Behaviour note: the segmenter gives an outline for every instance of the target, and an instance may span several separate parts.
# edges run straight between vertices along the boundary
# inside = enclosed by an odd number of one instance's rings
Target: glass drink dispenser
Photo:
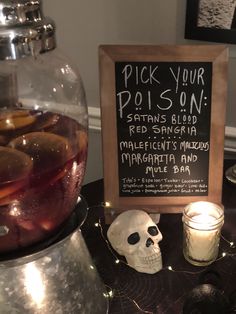
[[[0,300],[0,312],[5,314],[20,313],[30,314],[53,313],[74,314],[79,313],[94,314],[106,314],[108,307],[105,288],[98,275],[89,253],[80,228],[87,215],[87,204],[80,192],[86,164],[87,150],[87,110],[83,86],[78,73],[55,47],[55,27],[53,22],[42,15],[40,0],[0,0]]]
[[[56,234],[73,210],[78,198],[85,170],[87,151],[87,110],[84,89],[79,75],[62,54],[56,49],[55,40],[55,27],[52,20],[43,16],[40,1],[17,0],[0,1],[0,253],[5,253],[31,246]]]

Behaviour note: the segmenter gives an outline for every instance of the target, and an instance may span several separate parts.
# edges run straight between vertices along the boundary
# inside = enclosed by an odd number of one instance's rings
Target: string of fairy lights
[[[98,221],[94,223],[94,227],[99,229],[100,231],[101,236],[107,247],[109,251],[114,258],[114,264],[116,265],[122,263],[128,266],[130,265],[125,261],[119,258],[115,253],[106,237],[101,221],[101,219],[98,220]],[[235,249],[236,249],[236,245],[234,241],[226,239],[221,233],[221,237],[223,241],[227,244],[229,249],[230,249],[230,252],[224,251],[220,253],[219,257],[216,259],[214,263],[218,262],[218,261],[228,257],[232,257],[236,256],[236,251],[231,251]],[[182,273],[192,275],[198,275],[206,271],[205,270],[204,266],[201,270],[197,271],[177,270],[173,265],[169,265],[165,267],[163,267],[161,271],[165,270],[176,273]],[[123,297],[130,301],[140,312],[140,313],[153,314],[155,314],[152,312],[141,308],[137,301],[133,299],[126,295],[123,295]],[[104,297],[108,299],[112,299],[116,297],[116,294],[114,290],[110,287],[106,285],[107,291],[104,293]],[[107,203],[102,203],[99,205],[95,205],[88,208],[90,211],[92,208],[101,207],[107,207]],[[121,295],[119,295],[119,298],[121,298]]]

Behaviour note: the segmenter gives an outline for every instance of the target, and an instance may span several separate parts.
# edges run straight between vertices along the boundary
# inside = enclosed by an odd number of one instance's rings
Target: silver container
[[[0,261],[0,313],[5,314],[13,314],[18,313],[33,314],[105,314],[108,310],[108,306],[105,288],[100,279],[91,258],[81,232],[80,227],[86,216],[87,209],[85,200],[80,200],[79,204],[66,224],[60,235],[44,249],[45,243],[31,249],[28,254],[24,251],[20,257]]]

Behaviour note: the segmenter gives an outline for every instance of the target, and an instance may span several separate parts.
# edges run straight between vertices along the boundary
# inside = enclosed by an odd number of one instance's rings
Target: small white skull
[[[152,274],[162,270],[162,258],[160,249],[158,244],[162,239],[162,235],[155,223],[147,213],[141,210],[128,210],[119,215],[112,223],[109,228],[107,233],[108,239],[115,250],[121,255],[125,257],[129,266],[140,272]]]

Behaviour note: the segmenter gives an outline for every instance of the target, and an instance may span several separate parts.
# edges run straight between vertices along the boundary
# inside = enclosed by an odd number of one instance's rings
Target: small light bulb
[[[222,255],[222,257],[225,257],[227,255],[226,252],[223,252]]]
[[[121,263],[120,262],[118,259],[114,262],[117,264]]]
[[[106,201],[105,203],[105,207],[111,207],[111,203]]]
[[[166,267],[168,268],[168,270],[172,271],[174,269],[170,266]]]
[[[108,292],[104,292],[103,295],[105,298],[112,298],[114,295],[113,291],[111,290]]]
[[[230,245],[231,247],[234,246],[234,242],[230,242]]]
[[[99,227],[99,223],[95,223],[95,227]]]

